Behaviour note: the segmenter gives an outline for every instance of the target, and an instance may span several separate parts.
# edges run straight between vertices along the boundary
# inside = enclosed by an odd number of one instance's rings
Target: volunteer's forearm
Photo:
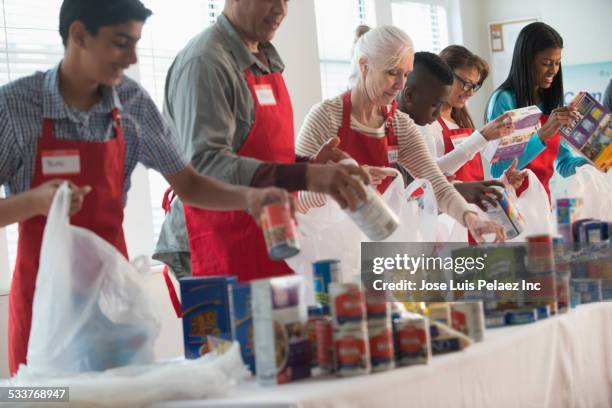
[[[2,227],[15,223],[21,222],[31,218],[37,214],[36,206],[28,192],[26,192],[4,199],[0,199],[0,227]]]
[[[214,210],[239,210],[246,209],[247,205],[247,193],[250,187],[237,186],[221,182],[212,178],[197,174],[193,168],[189,167],[177,173],[165,176],[168,181],[175,192],[185,204],[196,207]]]

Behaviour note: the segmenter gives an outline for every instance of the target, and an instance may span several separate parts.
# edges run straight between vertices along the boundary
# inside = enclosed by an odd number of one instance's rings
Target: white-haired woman
[[[496,233],[496,240],[502,240],[504,236],[503,228],[495,223],[484,220],[471,210],[466,201],[447,180],[431,156],[416,126],[410,117],[396,109],[395,98],[403,88],[407,77],[413,66],[414,52],[410,36],[394,26],[384,26],[371,30],[360,37],[355,46],[353,61],[353,71],[350,77],[350,90],[343,94],[315,105],[308,114],[300,131],[296,144],[296,154],[306,157],[314,157],[324,144],[331,143],[349,155],[361,165],[367,166],[373,182],[382,193],[390,183],[390,177],[394,172],[386,168],[397,163],[406,169],[412,176],[429,180],[432,184],[439,207],[471,231],[476,240],[481,241],[484,233]]]

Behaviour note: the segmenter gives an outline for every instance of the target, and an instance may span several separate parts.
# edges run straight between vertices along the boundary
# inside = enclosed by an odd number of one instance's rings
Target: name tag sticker
[[[399,154],[399,146],[388,146],[388,160],[389,164],[394,164],[398,162]]]
[[[255,85],[255,91],[258,101],[261,106],[275,106],[277,103],[271,86],[267,84],[262,84],[260,85]]]
[[[49,150],[41,152],[42,168],[42,175],[55,175],[78,174],[81,172],[80,163],[80,155],[78,150]]]

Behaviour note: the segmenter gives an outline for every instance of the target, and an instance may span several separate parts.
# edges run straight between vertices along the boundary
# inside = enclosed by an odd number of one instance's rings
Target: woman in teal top
[[[544,112],[541,122],[542,126],[537,133],[533,135],[519,159],[516,168],[520,169],[529,168],[536,174],[549,194],[549,181],[556,168],[561,176],[566,177],[574,174],[576,168],[589,162],[575,155],[567,143],[560,138],[558,131],[561,126],[569,125],[579,116],[573,107],[563,107],[563,89],[561,63],[561,54],[563,46],[563,38],[551,27],[539,21],[528,25],[521,30],[516,42],[509,76],[493,94],[489,101],[485,120],[489,122],[509,110],[536,105]],[[491,168],[491,174],[498,178],[511,164],[510,160],[494,163]],[[527,181],[518,190],[519,195],[527,186]]]

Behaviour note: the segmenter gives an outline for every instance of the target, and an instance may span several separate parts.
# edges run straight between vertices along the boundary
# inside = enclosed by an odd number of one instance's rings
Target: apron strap
[[[177,196],[176,195],[174,191],[171,187],[168,187],[164,194],[162,201],[162,210],[163,208],[165,215],[166,213],[167,215],[170,210],[171,204],[175,198]]]
[[[343,103],[343,112],[342,127],[346,129],[350,129],[350,125],[351,103],[351,92],[350,90],[346,92],[345,92],[342,97]]]
[[[166,285],[167,286],[171,302],[175,311],[177,318],[182,318],[183,314],[181,309],[181,305],[173,283],[169,275],[169,269],[166,265],[163,270],[163,274]]]
[[[382,109],[383,116],[385,117],[385,125],[386,133],[388,141],[388,145],[393,146],[398,146],[398,142],[393,126],[393,117],[397,109],[397,101],[393,100],[390,111],[387,111],[387,106],[383,106]]]

